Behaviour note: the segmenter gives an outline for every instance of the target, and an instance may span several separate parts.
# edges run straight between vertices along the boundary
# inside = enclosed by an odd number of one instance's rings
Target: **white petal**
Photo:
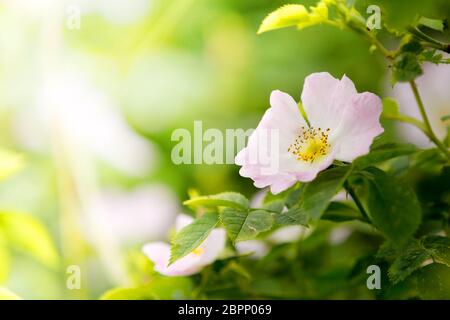
[[[194,274],[200,271],[203,265],[201,264],[202,257],[191,253],[175,262],[169,266],[170,250],[170,245],[166,243],[160,242],[153,242],[155,243],[150,243],[144,246],[143,251],[146,256],[155,264],[154,269],[159,273],[168,276],[185,276]]]
[[[154,242],[144,245],[142,250],[145,255],[155,264],[155,268],[159,273],[161,269],[162,271],[167,270],[167,266],[169,261],[170,255],[170,245],[166,243],[162,242]]]
[[[201,246],[204,250],[200,263],[203,265],[207,265],[215,261],[222,251],[224,250],[226,241],[226,233],[224,229],[220,228],[215,228],[210,234],[207,238],[202,244]]]
[[[343,161],[351,162],[357,157],[368,153],[374,138],[384,131],[380,124],[379,120],[382,109],[381,99],[377,96],[369,92],[365,92],[354,96],[345,110],[339,128],[337,128],[332,139],[336,141],[337,149],[336,159]]]
[[[263,241],[259,240],[249,240],[245,241],[241,241],[236,244],[236,249],[238,253],[242,255],[251,254],[250,258],[254,258],[256,259],[261,258],[265,256],[269,250],[269,248],[267,244]]]
[[[301,97],[302,103],[311,126],[316,127],[320,127],[324,129],[328,128],[333,129],[337,127],[340,121],[345,106],[357,92],[353,83],[349,78],[344,75],[341,80],[336,79],[326,72],[314,73],[306,77]]]
[[[271,127],[279,128],[281,130],[285,130],[292,131],[296,132],[301,126],[307,125],[300,113],[298,105],[295,101],[290,95],[278,90],[274,90],[271,94],[270,98],[271,110],[270,128]]]
[[[193,222],[194,220],[191,216],[181,213],[176,218],[175,224],[175,228],[177,232]]]
[[[276,244],[294,242],[298,240],[302,237],[306,237],[312,232],[311,229],[301,226],[287,226],[278,229],[269,235],[268,240]]]
[[[285,179],[281,178],[278,179],[272,183],[270,188],[272,193],[273,194],[277,194],[285,190],[294,185],[297,181],[293,175],[290,175],[289,177]]]

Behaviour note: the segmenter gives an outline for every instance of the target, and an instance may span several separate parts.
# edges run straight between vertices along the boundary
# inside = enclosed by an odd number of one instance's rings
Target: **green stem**
[[[359,210],[364,219],[364,221],[369,222],[370,222],[369,216],[363,206],[355,192],[348,182],[345,182],[344,187],[347,192],[352,198]]]
[[[322,22],[327,25],[334,26],[332,27],[337,27],[342,29],[344,26],[344,25],[335,21],[331,20],[327,20],[327,21]]]
[[[430,139],[446,156],[450,161],[450,151],[445,146],[436,136],[432,128],[427,115],[425,109],[424,105],[419,93],[416,83],[413,80],[409,81],[409,82],[418,106],[420,112],[422,117],[425,128],[424,132]]]
[[[386,49],[380,41],[370,32],[366,30],[365,29],[365,33],[371,43],[377,47],[377,48],[387,59],[392,60],[393,58],[393,53]]]
[[[402,114],[389,114],[387,115],[383,115],[383,118],[390,120],[393,120],[406,123],[413,125],[419,129],[426,134],[426,128],[424,124],[420,121],[412,117],[407,116]]]

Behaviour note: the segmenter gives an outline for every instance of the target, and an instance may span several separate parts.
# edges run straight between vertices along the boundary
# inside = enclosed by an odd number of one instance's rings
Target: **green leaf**
[[[273,212],[277,213],[281,213],[285,206],[285,202],[282,200],[275,200],[264,204],[262,208],[262,209]]]
[[[449,266],[450,262],[450,238],[439,236],[427,236],[420,241],[412,240],[402,246],[388,241],[381,246],[377,255],[377,259],[394,260],[388,272],[390,278],[395,284],[406,279],[411,274],[422,266],[425,261],[431,258],[436,262]]]
[[[14,174],[23,168],[23,167],[25,163],[24,158],[22,155],[9,151],[1,149],[0,150],[0,180],[3,180]]]
[[[425,169],[429,170],[433,168],[437,171],[441,170],[447,162],[447,159],[437,147],[432,149],[421,150],[417,153],[412,155],[410,160],[409,169]]]
[[[54,268],[58,267],[60,261],[57,251],[49,234],[46,229],[39,220],[28,214],[4,212],[0,212],[0,228],[4,233],[5,238],[8,244],[12,245],[37,259],[42,263],[50,267]]]
[[[0,300],[21,300],[21,298],[17,295],[8,289],[4,287],[0,287]]]
[[[347,204],[339,202],[331,202],[322,217],[323,220],[327,220],[337,222],[341,222],[355,220],[360,220],[361,216],[358,210]]]
[[[375,226],[389,239],[396,243],[401,244],[413,235],[420,223],[421,219],[421,207],[414,192],[411,187],[394,177],[389,175],[377,168],[373,167],[369,167],[364,171],[367,184],[367,192],[365,193],[368,209],[372,220]]]
[[[202,196],[198,197],[188,200],[182,204],[195,207],[201,206],[208,207],[216,207],[221,206],[226,207],[230,207],[242,209],[246,209],[250,207],[249,201],[246,197],[238,193],[234,192],[226,192],[218,194],[207,196]]]
[[[264,198],[264,204],[263,208],[266,208],[266,205],[273,206],[272,202],[273,203],[277,202],[278,203],[283,202],[283,208],[285,207],[289,208],[299,203],[300,198],[305,184],[298,182],[295,186],[275,195],[274,196],[271,192],[267,192]]]
[[[308,12],[304,5],[300,5],[293,4],[289,5],[285,5],[270,13],[263,21],[260,27],[259,26],[258,34],[272,30],[297,25],[299,22],[308,20]]]
[[[423,72],[417,57],[416,55],[410,52],[403,52],[396,57],[392,68],[393,72],[393,78],[394,82],[407,82],[414,79],[419,76],[423,74]]]
[[[386,97],[382,99],[382,102],[383,108],[381,116],[384,117],[395,116],[399,114],[399,107],[397,101],[392,98],[388,97]]]
[[[434,30],[439,31],[444,31],[446,25],[446,21],[444,20],[427,18],[422,16],[419,20],[417,24],[422,25]]]
[[[363,169],[372,165],[394,158],[401,156],[412,154],[421,151],[416,146],[411,144],[407,144],[387,143],[372,149],[369,154],[359,157],[354,160],[353,164],[354,168]]]
[[[276,224],[280,226],[299,225],[308,226],[309,218],[310,218],[308,214],[302,209],[300,205],[295,205],[288,210],[289,211],[283,212],[275,216],[276,222]]]
[[[331,200],[342,188],[344,183],[351,171],[351,166],[339,166],[319,173],[316,179],[306,185],[301,198],[301,209],[313,219],[318,220],[326,210]]]
[[[376,254],[376,259],[392,260],[396,258],[398,250],[398,246],[394,245],[389,241],[385,241],[379,248],[377,253]]]
[[[424,261],[430,258],[431,256],[427,250],[424,247],[423,248],[417,240],[412,241],[406,246],[399,251],[400,255],[395,259],[393,263],[389,269],[388,274],[392,282],[395,284],[406,279],[406,278],[416,270],[420,268]]]
[[[420,269],[417,275],[417,283],[419,291],[419,295],[424,299],[450,299],[450,268],[442,264],[434,263],[424,267]]]
[[[312,7],[308,10],[305,6],[298,4],[291,4],[285,5],[270,13],[263,21],[258,31],[258,34],[269,31],[281,28],[293,26],[297,26],[299,29],[322,23],[328,20],[328,8],[324,2],[319,2],[316,7]]]
[[[350,270],[347,277],[349,280],[353,280],[356,278],[360,278],[362,277],[367,278],[367,273],[366,271],[368,266],[372,265],[377,264],[377,262],[376,258],[372,255],[363,255],[365,256],[358,257]]]
[[[441,236],[427,236],[422,240],[423,246],[427,249],[434,260],[436,262],[444,264],[450,267],[450,238]]]
[[[182,299],[186,299],[190,298],[193,287],[191,280],[186,277],[163,277],[154,279],[148,284],[143,286],[131,288],[121,287],[112,289],[103,294],[100,299],[105,300],[158,300],[162,299],[167,300]]]
[[[408,36],[407,38],[408,40],[406,43],[402,44],[400,51],[403,53],[406,52],[414,54],[420,54],[424,49],[420,42]]]
[[[211,213],[207,212],[201,217],[182,229],[177,233],[172,241],[171,253],[170,260],[169,264],[172,264],[179,259],[185,256],[191,252],[199,246],[207,237],[211,231],[215,228],[219,221],[218,215],[215,213]]]
[[[425,61],[428,61],[435,64],[446,63],[450,63],[450,60],[448,59],[443,59],[443,55],[438,51],[435,49],[428,49],[423,52],[422,53],[420,57]]]
[[[274,223],[274,213],[263,210],[251,210],[241,211],[229,208],[227,208],[222,211],[220,216],[223,224],[231,240],[235,242],[251,239],[256,237],[261,232],[270,230]]]
[[[290,208],[299,203],[303,190],[305,185],[303,184],[302,184],[292,189],[289,190],[291,191],[287,194],[286,198],[285,203],[288,208]]]

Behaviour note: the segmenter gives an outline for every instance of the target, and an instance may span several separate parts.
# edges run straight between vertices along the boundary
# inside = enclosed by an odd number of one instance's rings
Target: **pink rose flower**
[[[203,242],[202,244],[190,253],[169,266],[170,250],[170,244],[163,242],[154,242],[147,244],[143,247],[143,252],[154,264],[154,269],[161,274],[168,276],[188,276],[199,272],[204,267],[215,261],[223,249],[225,248],[226,236],[225,230],[220,228],[215,228]],[[182,214],[177,217],[175,224],[177,232],[194,221],[190,216]]]
[[[302,117],[297,104],[291,96],[278,90],[272,92],[270,99],[271,108],[267,110],[258,126],[249,139],[247,146],[236,155],[235,164],[242,166],[240,174],[253,180],[256,187],[261,188],[270,186],[272,193],[276,194],[290,187],[298,181],[307,182],[313,180],[319,172],[331,165],[334,160],[349,162],[360,156],[368,153],[374,138],[384,131],[380,124],[379,118],[382,111],[382,104],[380,98],[374,94],[368,92],[358,93],[352,81],[345,76],[340,80],[334,78],[328,72],[310,74],[305,80],[301,98],[303,107],[308,119],[309,123]]]

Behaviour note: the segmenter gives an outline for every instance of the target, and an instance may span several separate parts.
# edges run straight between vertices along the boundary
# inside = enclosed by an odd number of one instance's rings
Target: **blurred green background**
[[[177,128],[192,129],[194,120],[203,120],[203,128],[254,128],[268,105],[270,91],[280,89],[299,99],[304,77],[313,72],[327,71],[337,77],[347,74],[355,83],[358,91],[371,91],[382,96],[389,83],[383,57],[369,51],[367,43],[356,35],[327,26],[319,26],[299,32],[292,28],[256,36],[262,18],[286,2],[263,0],[87,0],[83,1],[41,0],[1,0],[0,8],[0,148],[21,154],[24,168],[0,182],[0,213],[4,213],[3,225],[8,225],[8,215],[21,215],[10,236],[0,232],[0,283],[25,298],[97,298],[104,291],[116,285],[130,283],[130,278],[124,270],[125,261],[138,252],[145,241],[163,238],[191,188],[205,195],[234,189],[251,197],[256,191],[250,180],[239,177],[237,165],[174,165],[170,159],[172,131]],[[417,13],[436,18],[449,17],[449,1],[375,1],[355,1],[363,14],[368,4],[380,4],[388,14],[381,16],[394,26],[409,23]],[[73,264],[80,265],[83,273],[82,290],[68,290],[66,286],[66,267]],[[77,9],[81,10],[80,28],[71,28],[70,24]],[[387,129],[384,139],[388,140],[394,133]],[[390,38],[385,37],[387,46],[395,45]],[[38,223],[49,230],[48,236]],[[17,236],[17,242],[6,241]],[[301,1],[303,5],[316,1]]]

